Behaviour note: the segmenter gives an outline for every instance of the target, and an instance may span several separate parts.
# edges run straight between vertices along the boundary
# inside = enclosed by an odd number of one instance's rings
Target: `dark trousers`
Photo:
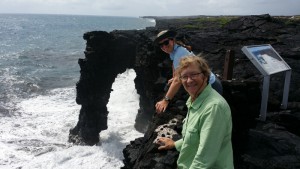
[[[221,81],[216,77],[215,82],[212,84],[211,85],[213,89],[215,89],[221,96],[223,93],[223,89]]]

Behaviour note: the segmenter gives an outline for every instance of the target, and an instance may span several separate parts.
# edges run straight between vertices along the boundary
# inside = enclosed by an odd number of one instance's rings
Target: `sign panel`
[[[264,76],[263,88],[262,93],[262,97],[260,115],[260,119],[264,121],[266,120],[267,107],[269,91],[270,75],[280,72],[286,71],[285,72],[285,80],[284,84],[283,97],[282,101],[281,108],[286,109],[287,107],[290,80],[291,76],[291,69],[288,65],[273,48],[272,46],[268,44],[263,44],[265,45],[259,45],[245,46],[241,49],[255,66]]]
[[[241,49],[251,61],[263,75],[269,75],[284,71],[292,69],[288,66],[288,65],[281,57],[273,48],[272,46],[268,44],[263,44],[265,45],[259,45],[245,46]]]

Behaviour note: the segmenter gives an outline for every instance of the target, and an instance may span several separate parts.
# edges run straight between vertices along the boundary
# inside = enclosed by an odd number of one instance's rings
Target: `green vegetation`
[[[274,18],[282,22],[286,25],[295,25],[300,23],[300,15],[296,15],[292,16],[274,16]]]
[[[200,25],[193,25],[187,24],[189,25],[184,25],[181,27],[188,29],[201,29]]]
[[[285,24],[288,25],[298,24],[300,21],[300,16],[299,15],[297,16],[290,17],[290,18],[285,20]]]
[[[230,21],[231,21],[233,17],[203,17],[195,19],[196,22],[202,23],[209,22],[213,22],[218,23],[223,26],[224,25]]]
[[[232,20],[233,19],[238,17],[236,16],[200,16],[202,17],[193,18],[185,19],[187,18],[183,18],[180,20],[184,22],[185,23],[187,23],[182,26],[182,28],[191,29],[203,29],[213,27],[211,26],[219,28],[222,27]]]

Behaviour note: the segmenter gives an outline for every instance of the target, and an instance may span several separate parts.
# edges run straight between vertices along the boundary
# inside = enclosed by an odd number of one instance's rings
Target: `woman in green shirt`
[[[161,145],[158,149],[170,149],[175,147],[180,153],[177,161],[178,169],[233,169],[233,156],[231,140],[232,123],[230,107],[224,98],[219,93],[212,89],[211,85],[208,83],[210,72],[208,65],[202,57],[198,56],[187,56],[182,58],[177,72],[184,87],[190,96],[186,103],[188,110],[187,115],[183,124],[182,137],[183,138],[175,142],[169,138],[161,137],[158,141]]]

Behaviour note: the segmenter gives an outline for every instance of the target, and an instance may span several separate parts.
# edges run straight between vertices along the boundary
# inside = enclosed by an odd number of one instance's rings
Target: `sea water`
[[[108,129],[100,133],[101,144],[93,146],[78,146],[67,142],[69,130],[75,126],[78,121],[80,106],[75,103],[76,91],[75,86],[80,77],[78,59],[84,57],[85,42],[82,37],[85,32],[100,30],[107,31],[118,30],[141,29],[155,25],[155,21],[139,18],[121,17],[54,15],[34,15],[0,14],[0,144],[0,168],[20,168],[24,169],[41,168],[79,168],[92,169],[97,168],[114,169],[122,167],[123,156],[122,151],[129,142],[143,135],[134,129],[135,118],[139,107],[139,96],[135,89],[133,81],[136,75],[134,71],[130,69],[119,75],[115,80],[107,107],[109,112],[108,117]]]

